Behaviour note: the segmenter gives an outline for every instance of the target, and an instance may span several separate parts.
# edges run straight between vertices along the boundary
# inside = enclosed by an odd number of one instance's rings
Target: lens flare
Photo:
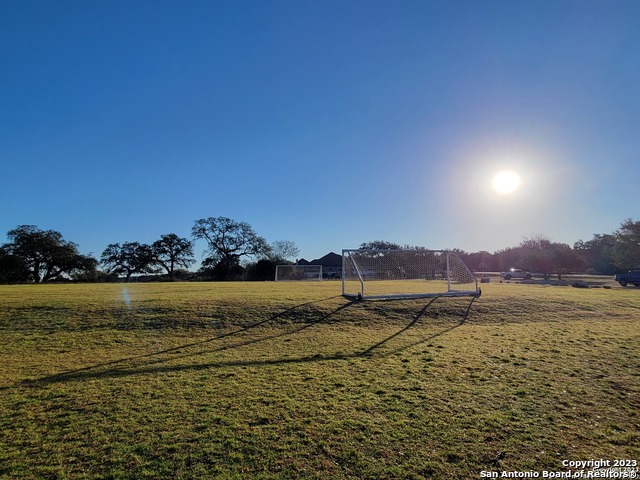
[[[129,306],[131,305],[131,300],[129,294],[129,293],[126,288],[123,287],[122,289],[122,293],[123,299],[126,305]]]

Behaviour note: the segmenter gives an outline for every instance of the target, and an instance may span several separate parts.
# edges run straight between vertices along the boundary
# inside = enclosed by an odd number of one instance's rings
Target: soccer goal
[[[322,265],[276,265],[275,282],[282,281],[322,281]]]
[[[408,298],[448,296],[477,296],[481,294],[476,277],[468,268],[458,254],[444,250],[365,250],[347,249],[342,251],[342,293],[345,297],[364,299]]]

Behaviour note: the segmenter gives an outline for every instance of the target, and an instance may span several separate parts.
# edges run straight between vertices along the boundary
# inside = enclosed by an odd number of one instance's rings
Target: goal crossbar
[[[468,268],[457,253],[446,250],[409,249],[386,250],[344,249],[342,253],[342,295],[349,298],[368,299],[379,299],[439,297],[477,296],[481,294],[476,277]]]

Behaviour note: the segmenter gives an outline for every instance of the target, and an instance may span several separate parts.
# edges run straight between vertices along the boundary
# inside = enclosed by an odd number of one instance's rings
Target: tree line
[[[39,283],[61,281],[94,282],[129,281],[133,278],[148,280],[273,280],[276,264],[291,263],[300,253],[294,241],[282,240],[269,243],[255,232],[251,225],[225,217],[209,217],[194,221],[190,240],[173,233],[164,234],[150,245],[131,241],[109,244],[98,259],[79,253],[77,244],[64,239],[60,232],[53,230],[42,230],[33,225],[21,225],[7,233],[8,242],[0,246],[0,283]],[[554,274],[560,278],[567,273],[611,274],[640,268],[640,222],[627,218],[615,232],[608,234],[596,234],[588,241],[579,240],[572,247],[567,244],[555,242],[541,235],[524,239],[519,245],[491,253],[484,251],[472,253],[456,250],[473,271],[505,271],[512,267],[523,268],[543,275],[547,278]],[[195,263],[193,243],[198,240],[206,241],[206,256],[197,272],[188,270]],[[374,241],[361,244],[362,249],[377,248],[390,249],[417,248],[385,241]]]
[[[300,253],[294,242],[286,240],[276,241],[270,244],[262,237],[258,235],[248,223],[236,221],[226,217],[210,217],[195,221],[192,231],[192,239],[181,237],[174,233],[165,234],[151,244],[130,241],[109,244],[102,253],[99,260],[89,255],[80,254],[76,243],[65,240],[60,232],[53,230],[42,230],[33,225],[21,225],[7,233],[8,242],[0,246],[0,283],[39,283],[60,281],[96,282],[119,281],[130,281],[133,277],[149,280],[273,280],[277,264],[288,263]],[[194,240],[203,240],[207,242],[206,257],[197,273],[188,270],[194,263]]]
[[[580,273],[609,275],[634,269],[640,269],[640,221],[626,219],[617,230],[609,234],[594,234],[593,239],[586,241],[580,240],[572,246],[564,243],[554,242],[542,235],[527,237],[518,245],[491,253],[484,251],[469,253],[456,249],[452,250],[461,256],[469,268],[477,272],[495,272],[506,271],[512,268],[520,268],[544,275],[547,279],[554,275],[561,279],[566,273]],[[423,248],[383,241],[374,241],[361,244],[360,248],[367,249],[375,248],[390,249]]]
[[[485,252],[470,254],[467,259],[472,268],[486,267],[487,271],[503,271],[513,267],[523,268],[536,273],[543,273],[547,279],[553,274],[561,278],[564,274],[573,272],[580,273],[610,275],[640,268],[640,221],[626,219],[616,231],[608,234],[594,234],[592,239],[587,241],[579,240],[572,247],[567,244],[554,242],[543,236],[534,236],[523,240],[518,246],[502,250],[490,255]]]

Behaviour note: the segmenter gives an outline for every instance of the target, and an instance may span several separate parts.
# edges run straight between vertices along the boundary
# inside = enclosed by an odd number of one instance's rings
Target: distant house
[[[331,252],[320,258],[310,261],[303,258],[296,263],[299,265],[322,265],[323,278],[340,278],[342,269],[342,257],[334,252]]]

